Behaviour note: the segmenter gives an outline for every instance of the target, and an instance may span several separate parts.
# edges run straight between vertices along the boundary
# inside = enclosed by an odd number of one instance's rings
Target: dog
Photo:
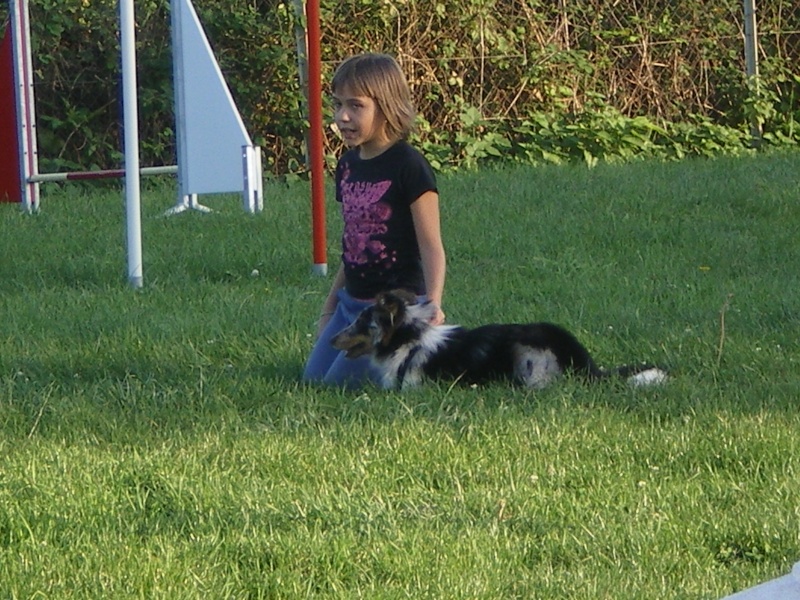
[[[418,385],[425,380],[447,380],[473,384],[483,384],[491,381],[508,380],[535,389],[542,389],[564,373],[578,374],[591,381],[612,377],[626,379],[633,386],[660,384],[667,380],[667,372],[652,365],[622,366],[612,369],[602,369],[596,365],[589,352],[572,333],[560,326],[545,322],[525,324],[490,324],[471,329],[455,325],[433,325],[429,322],[437,310],[432,302],[418,303],[415,294],[402,290],[379,293],[373,306],[365,308],[351,325],[336,334],[331,341],[333,347],[344,352],[350,359],[368,355],[380,374],[380,384],[387,389],[403,389]]]

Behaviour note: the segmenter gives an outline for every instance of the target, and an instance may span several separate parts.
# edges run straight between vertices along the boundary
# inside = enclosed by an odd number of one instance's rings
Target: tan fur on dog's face
[[[389,292],[381,292],[376,298],[375,304],[361,312],[355,321],[332,338],[331,343],[333,347],[344,352],[347,358],[356,358],[368,354],[374,350],[376,346],[388,344],[397,327],[401,323],[407,306],[416,302],[416,296],[402,290],[396,290]]]
[[[332,347],[345,352],[346,357],[351,359],[360,357],[371,352],[374,346],[374,325],[372,315],[374,309],[370,308],[363,311],[353,323],[335,335],[331,340]]]

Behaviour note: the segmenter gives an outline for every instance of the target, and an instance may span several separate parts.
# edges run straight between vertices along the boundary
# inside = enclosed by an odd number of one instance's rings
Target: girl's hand
[[[434,315],[430,320],[431,325],[442,325],[445,321],[445,314],[440,307],[436,304],[436,311]]]
[[[318,339],[333,316],[333,312],[323,312],[317,322],[316,340]]]

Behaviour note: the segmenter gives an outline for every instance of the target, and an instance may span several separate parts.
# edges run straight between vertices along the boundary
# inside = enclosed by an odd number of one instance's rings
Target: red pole
[[[12,42],[11,21],[6,26],[4,35],[0,41],[0,202],[21,202],[20,152],[19,148],[15,85],[13,50]]]
[[[310,125],[309,146],[311,169],[312,209],[312,219],[314,274],[327,275],[324,181],[322,106],[320,31],[319,0],[307,0],[306,7],[308,58],[308,100]]]

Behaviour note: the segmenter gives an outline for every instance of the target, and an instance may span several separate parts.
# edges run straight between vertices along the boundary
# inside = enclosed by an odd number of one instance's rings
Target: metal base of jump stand
[[[188,210],[196,210],[203,213],[208,213],[212,212],[212,209],[199,203],[197,199],[198,195],[196,194],[192,194],[182,197],[182,200],[178,202],[175,206],[165,211],[164,216],[170,216],[181,213]]]

